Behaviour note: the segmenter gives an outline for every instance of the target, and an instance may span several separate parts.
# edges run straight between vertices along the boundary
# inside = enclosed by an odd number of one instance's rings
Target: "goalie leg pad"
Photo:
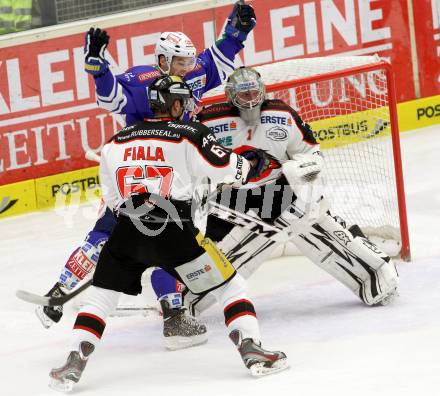
[[[353,236],[349,231],[333,219],[334,218],[327,214],[320,217],[317,222],[312,225],[305,224],[301,227],[295,227],[300,231],[294,234],[292,240],[303,254],[354,292],[368,305],[374,305],[386,298],[396,290],[398,285],[398,275],[394,264],[389,256],[382,252],[379,248],[366,238]]]
[[[235,226],[228,235],[227,235],[218,243],[218,247],[222,250],[238,272],[246,279],[247,279],[261,266],[263,262],[269,258],[274,249],[278,246],[277,243],[264,237],[238,226]]]

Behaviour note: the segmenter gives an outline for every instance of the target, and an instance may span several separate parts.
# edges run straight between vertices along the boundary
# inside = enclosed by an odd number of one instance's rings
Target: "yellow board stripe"
[[[0,219],[6,217],[44,209],[50,209],[89,201],[100,197],[100,187],[93,184],[98,181],[98,166],[31,180],[0,186]],[[315,132],[315,136],[323,149],[341,146],[351,143],[364,141],[368,139],[383,136],[390,133],[390,129],[386,122],[389,118],[388,109],[383,107],[377,109],[358,112],[348,116],[339,116],[315,122],[310,123]],[[399,124],[399,130],[402,132],[439,124],[440,120],[440,95],[430,97],[397,104]]]
[[[382,107],[375,109],[351,113],[317,121],[309,122],[315,137],[320,144],[322,149],[333,148],[355,143],[363,142],[369,139],[372,139],[390,134],[390,117],[388,107]]]
[[[0,219],[11,216],[25,213],[35,211],[37,208],[35,196],[35,185],[34,180],[29,180],[27,181],[15,183],[3,186],[0,186]]]

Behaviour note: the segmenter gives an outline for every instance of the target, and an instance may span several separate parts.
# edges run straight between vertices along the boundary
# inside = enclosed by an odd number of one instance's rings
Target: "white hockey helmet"
[[[259,120],[261,112],[261,106],[265,98],[265,86],[261,79],[261,74],[251,67],[244,67],[244,66],[235,70],[228,78],[225,88],[226,95],[229,102],[240,110],[240,117],[249,125],[256,125]]]
[[[163,32],[160,37],[156,44],[155,51],[155,55],[157,64],[159,67],[159,56],[163,55],[168,65],[168,70],[161,70],[166,73],[169,73],[169,68],[171,64],[173,56],[177,56],[182,57],[189,58],[193,68],[195,65],[196,49],[194,45],[187,35],[181,32]]]

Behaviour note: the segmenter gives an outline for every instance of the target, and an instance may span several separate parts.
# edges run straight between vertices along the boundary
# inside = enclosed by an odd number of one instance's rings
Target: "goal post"
[[[341,216],[349,225],[358,224],[367,235],[395,241],[400,244],[400,257],[407,262],[411,259],[404,186],[395,92],[392,65],[376,56],[353,56],[349,57],[333,57],[290,60],[257,67],[265,84],[268,98],[282,99],[298,112],[302,119],[311,126],[324,154],[325,166],[323,173],[326,197],[329,201],[332,213]],[[202,101],[204,105],[225,101],[223,87],[219,87]]]

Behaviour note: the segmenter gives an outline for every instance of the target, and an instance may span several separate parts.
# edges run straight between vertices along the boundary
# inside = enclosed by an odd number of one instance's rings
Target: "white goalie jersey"
[[[260,122],[253,128],[248,128],[246,124],[240,117],[239,109],[226,103],[212,106],[204,110],[199,116],[200,120],[208,126],[222,144],[231,148],[236,152],[243,153],[250,147],[266,150],[278,160],[294,160],[285,162],[281,167],[277,161],[262,173],[260,178],[254,179],[254,187],[262,185],[260,194],[246,193],[246,205],[238,205],[243,211],[250,210],[253,215],[245,221],[234,211],[212,212],[208,219],[206,235],[215,240],[239,273],[246,278],[250,277],[283,241],[276,240],[270,232],[265,232],[260,223],[252,222],[252,217],[258,216],[261,220],[275,224],[280,229],[289,229],[290,234],[289,241],[304,255],[347,287],[367,305],[387,304],[394,298],[398,284],[398,275],[392,260],[360,232],[353,233],[333,217],[328,206],[317,188],[318,198],[304,210],[298,210],[300,203],[300,196],[296,194],[296,185],[288,179],[293,179],[293,173],[287,174],[285,166],[294,163],[311,154],[319,154],[319,147],[309,126],[303,122],[297,113],[282,101],[276,100],[267,100],[262,104]],[[202,312],[213,303],[206,297],[195,297],[188,293],[185,297],[185,302],[193,313]],[[295,193],[291,203],[285,201],[282,189],[273,189],[269,200],[265,201],[264,192],[278,184],[291,186]],[[237,191],[230,201],[229,209],[236,209],[239,196]],[[313,178],[304,180],[304,185],[314,187]],[[316,216],[310,216],[311,209],[316,208]],[[263,210],[265,204],[269,205],[270,211]],[[304,163],[303,169],[307,168],[309,162]],[[280,177],[283,171],[285,178]]]
[[[261,107],[260,123],[250,128],[240,116],[239,109],[227,103],[216,104],[203,110],[198,117],[201,122],[210,128],[220,144],[231,149],[238,154],[244,154],[248,149],[258,148],[266,151],[280,161],[291,159],[296,154],[312,154],[320,150],[319,145],[316,141],[310,128],[291,107],[279,100],[265,100]],[[281,167],[274,162],[257,178],[252,179],[247,188],[258,185],[264,184],[279,177],[281,173]]]

